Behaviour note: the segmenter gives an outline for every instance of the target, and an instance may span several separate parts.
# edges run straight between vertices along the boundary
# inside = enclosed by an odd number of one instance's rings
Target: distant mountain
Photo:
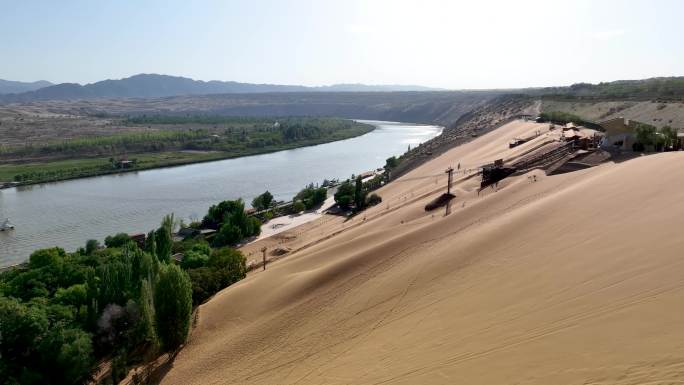
[[[0,94],[5,94],[20,93],[37,90],[46,87],[54,85],[47,81],[42,80],[33,82],[28,82],[12,81],[0,79]]]
[[[395,92],[418,91],[441,91],[445,89],[432,88],[423,86],[405,85],[375,85],[353,84],[334,84],[336,85],[326,86],[312,87],[308,90],[315,91],[342,92]]]
[[[163,97],[187,95],[197,95],[243,93],[305,92],[327,91],[332,92],[379,92],[402,91],[421,91],[436,90],[425,87],[412,86],[347,84],[317,87],[310,87],[295,85],[254,84],[229,81],[202,81],[181,77],[153,74],[141,74],[118,80],[106,80],[85,85],[81,85],[73,83],[64,83],[50,86],[30,91],[0,96],[0,101],[9,102],[22,102],[42,100],[90,99],[101,98],[142,98]]]

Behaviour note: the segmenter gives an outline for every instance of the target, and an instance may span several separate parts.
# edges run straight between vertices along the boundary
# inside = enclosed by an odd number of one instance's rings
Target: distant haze
[[[91,83],[106,79],[119,79],[141,73],[172,74],[194,79],[232,81],[255,84],[287,84],[313,86],[336,84],[404,84],[453,89],[512,88],[632,79],[683,74],[684,50],[680,49],[684,28],[680,19],[684,11],[684,2],[672,0],[593,1],[589,0],[451,1],[429,0],[219,1],[152,0],[143,2],[129,0],[98,2],[79,0],[65,2],[39,1],[7,3],[0,13],[1,56],[0,78],[23,81],[45,79],[55,83]]]

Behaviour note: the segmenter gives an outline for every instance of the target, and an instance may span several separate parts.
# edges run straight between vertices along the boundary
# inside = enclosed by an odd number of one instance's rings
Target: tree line
[[[175,350],[185,342],[190,328],[192,309],[217,292],[246,276],[246,260],[239,251],[226,247],[212,247],[200,236],[178,242],[173,242],[174,217],[170,215],[164,218],[159,228],[150,232],[142,244],[123,233],[107,237],[103,247],[94,239],[72,254],[60,248],[41,249],[32,253],[26,266],[5,271],[0,276],[0,376],[6,384],[78,384],[88,382],[99,360],[111,360],[110,382],[116,383],[126,376],[129,366],[151,360],[161,352]],[[186,256],[179,264],[170,257],[177,252],[183,252]]]
[[[291,117],[275,119],[271,118],[240,118],[255,123],[247,124],[191,128],[182,127],[178,128],[159,127],[141,132],[126,133],[88,138],[78,138],[35,144],[30,143],[15,147],[4,146],[0,147],[0,157],[32,156],[38,157],[57,156],[65,157],[88,156],[114,156],[123,154],[180,150],[199,150],[232,151],[281,145],[295,142],[328,138],[332,140],[357,135],[371,130],[373,126],[344,119],[328,118]],[[184,118],[159,116],[154,118],[129,118],[128,122],[166,122]],[[205,122],[200,116],[188,121]],[[238,120],[232,117],[229,121]]]

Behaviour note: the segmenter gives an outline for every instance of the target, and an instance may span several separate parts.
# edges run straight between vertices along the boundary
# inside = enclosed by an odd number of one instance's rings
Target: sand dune
[[[299,233],[297,246],[308,246],[218,294],[199,309],[199,320],[190,343],[179,353],[162,384],[609,384],[680,383],[684,378],[684,243],[680,234],[684,219],[684,153],[659,154],[548,178],[540,171],[504,180],[496,191],[488,189],[477,195],[478,180],[461,174],[455,187],[457,198],[448,217],[441,211],[426,213],[422,207],[441,192],[445,167],[461,162],[463,168],[514,155],[522,149],[508,150],[507,141],[544,127],[533,123],[514,122],[421,166],[378,192],[385,201],[352,221],[330,220],[311,225]]]

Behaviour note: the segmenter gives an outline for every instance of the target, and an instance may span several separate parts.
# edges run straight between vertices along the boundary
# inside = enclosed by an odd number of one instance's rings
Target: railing
[[[572,142],[569,142],[559,147],[525,160],[520,161],[512,165],[518,172],[522,172],[560,160],[571,153],[572,153],[574,147]]]

